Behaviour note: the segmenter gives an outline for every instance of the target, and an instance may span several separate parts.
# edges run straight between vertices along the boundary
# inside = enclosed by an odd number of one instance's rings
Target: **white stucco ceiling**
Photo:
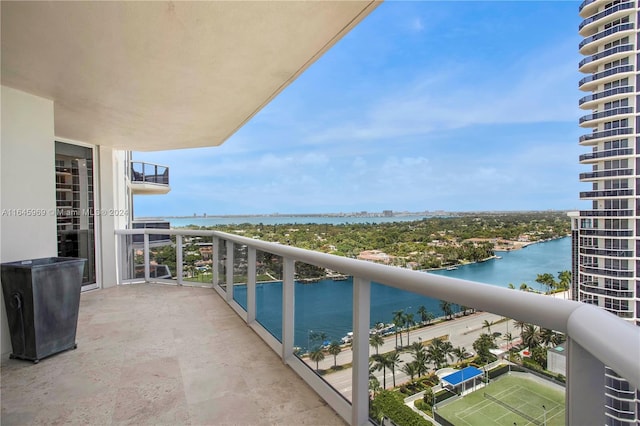
[[[379,4],[373,1],[141,2],[1,2],[2,84],[54,100],[56,136],[124,149],[140,151],[212,146],[221,144]]]

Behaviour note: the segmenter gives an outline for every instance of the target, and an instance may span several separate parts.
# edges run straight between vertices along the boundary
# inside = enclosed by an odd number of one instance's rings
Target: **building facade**
[[[640,245],[640,206],[638,195],[640,188],[640,160],[637,155],[640,148],[640,128],[638,88],[640,77],[637,72],[639,63],[638,1],[585,0],[578,11],[583,20],[579,26],[579,33],[583,38],[579,45],[579,51],[584,57],[579,64],[579,70],[586,75],[578,83],[581,91],[585,92],[578,104],[587,113],[579,119],[579,125],[588,131],[579,139],[579,143],[590,151],[580,156],[580,163],[591,169],[580,175],[580,180],[591,185],[591,189],[580,193],[580,199],[591,202],[591,208],[572,215],[573,231],[574,280],[572,287],[572,297],[576,300],[600,307],[630,322],[640,325],[640,286],[638,252]],[[608,425],[626,425],[637,424],[640,418],[640,393],[611,370],[605,369],[605,388],[606,420]]]

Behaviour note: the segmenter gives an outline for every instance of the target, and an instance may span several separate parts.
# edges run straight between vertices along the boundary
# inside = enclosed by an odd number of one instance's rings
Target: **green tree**
[[[332,341],[329,346],[327,350],[329,354],[333,355],[334,359],[334,367],[336,367],[337,363],[337,355],[341,352],[341,348],[340,344],[336,341]]]
[[[409,341],[410,339],[410,329],[416,324],[414,318],[414,314],[408,312],[405,316],[405,322],[407,329],[407,345],[411,344],[410,343]]]
[[[522,283],[519,288],[519,290],[524,291],[529,291],[529,288],[527,284],[526,283]]]
[[[494,323],[490,321],[486,320],[483,321],[482,329],[486,328],[488,334],[491,334],[491,327]]]
[[[384,339],[381,335],[377,334],[375,334],[370,337],[370,346],[372,346],[376,349],[376,354],[378,354],[379,347],[381,347],[384,343]]]
[[[393,386],[395,389],[396,385],[396,379],[395,375],[396,367],[398,367],[399,366],[401,362],[398,351],[393,351],[386,354],[385,354],[388,360],[388,367],[391,370],[393,379]]]
[[[402,366],[401,371],[402,371],[409,376],[410,376],[410,380],[413,381],[415,376],[416,376],[419,368],[418,368],[417,364],[414,360],[413,362],[406,363]]]
[[[491,362],[497,358],[492,354],[491,355],[490,349],[498,348],[492,336],[483,332],[473,344],[473,348],[474,348],[477,354],[477,359],[481,364],[485,364]]]
[[[568,290],[570,287],[572,279],[572,275],[571,271],[567,270],[558,273],[558,281],[559,279],[558,287],[564,291]]]
[[[317,347],[311,351],[309,355],[310,359],[316,363],[316,371],[319,371],[319,362],[323,360],[324,360],[325,356],[323,351],[321,347]]]
[[[390,361],[387,354],[377,354],[372,356],[372,360],[374,361],[373,368],[376,372],[377,371],[383,370],[383,389],[386,389],[386,369],[390,367]]]
[[[427,359],[435,365],[436,370],[442,368],[440,367],[446,363],[446,355],[444,352],[444,344],[442,340],[438,338],[434,338],[431,342],[426,351]]]
[[[532,324],[526,324],[523,329],[522,334],[522,338],[523,344],[531,350],[536,347],[540,345],[541,339],[540,332],[536,326]]]
[[[535,281],[546,286],[547,288],[547,293],[551,293],[551,289],[552,290],[557,287],[557,284],[555,280],[553,275],[549,273],[545,273],[543,274],[538,274],[536,279]]]
[[[464,347],[463,347],[457,346],[459,347],[454,348],[452,352],[453,355],[455,355],[458,361],[459,362],[463,360],[467,351],[468,350]]]
[[[450,319],[452,318],[453,312],[452,305],[451,303],[447,301],[441,300],[440,303],[440,307],[445,316],[447,316],[449,320]]]
[[[396,348],[398,347],[397,342],[397,338],[399,332],[400,335],[400,347],[404,346],[403,345],[402,330],[403,325],[404,327],[405,319],[404,312],[403,310],[393,311],[393,322],[395,326],[396,342]]]
[[[426,308],[426,307],[422,305],[418,308],[417,313],[420,317],[422,323],[429,323],[432,318],[430,320],[429,316],[432,315]]]

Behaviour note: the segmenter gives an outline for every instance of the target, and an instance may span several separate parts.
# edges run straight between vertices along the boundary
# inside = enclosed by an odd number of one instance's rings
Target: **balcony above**
[[[624,86],[620,87],[617,87],[588,95],[584,97],[579,100],[579,107],[582,109],[594,109],[600,102],[607,101],[611,101],[628,97],[634,90],[634,86]]]
[[[629,148],[622,148],[620,149],[613,149],[589,153],[580,155],[579,158],[580,162],[583,164],[593,163],[605,158],[611,159],[617,157],[629,156],[633,154],[633,150]]]
[[[345,425],[342,419],[256,335],[236,313],[211,289],[142,284],[113,287],[82,294],[77,338],[78,348],[46,359],[35,365],[24,361],[6,360],[2,365],[2,424],[173,424],[310,424]]]
[[[635,1],[629,1],[624,3],[620,3],[612,7],[606,9],[589,17],[579,24],[579,33],[583,36],[589,36],[593,34],[597,31],[598,27],[623,16],[633,13],[632,9],[635,7]]]
[[[131,162],[131,188],[133,195],[167,194],[170,190],[169,181],[169,167],[155,164],[140,162]]]
[[[610,41],[624,37],[625,33],[632,37],[634,33],[634,23],[622,23],[586,38],[580,42],[579,47],[580,53],[585,54],[593,54],[597,51],[598,47]]]
[[[606,4],[610,0],[584,0],[579,7],[579,13],[581,17],[586,18],[596,13],[599,6]]]
[[[601,122],[610,120],[610,117],[622,116],[626,115],[633,114],[633,107],[620,107],[618,108],[614,108],[596,113],[590,114],[584,116],[579,119],[579,123],[581,127],[592,127],[596,126]]]
[[[633,128],[627,127],[622,127],[624,128],[619,128],[595,132],[588,134],[580,136],[579,141],[580,145],[592,145],[602,141],[611,140],[622,137],[621,136],[633,134]]]

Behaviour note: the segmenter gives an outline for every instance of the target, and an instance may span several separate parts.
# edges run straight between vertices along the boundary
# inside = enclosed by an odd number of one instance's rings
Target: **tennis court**
[[[521,375],[512,374],[503,376],[486,386],[455,401],[437,408],[437,413],[455,425],[470,425],[541,426],[545,424],[549,426],[565,424],[565,397],[563,391]]]

